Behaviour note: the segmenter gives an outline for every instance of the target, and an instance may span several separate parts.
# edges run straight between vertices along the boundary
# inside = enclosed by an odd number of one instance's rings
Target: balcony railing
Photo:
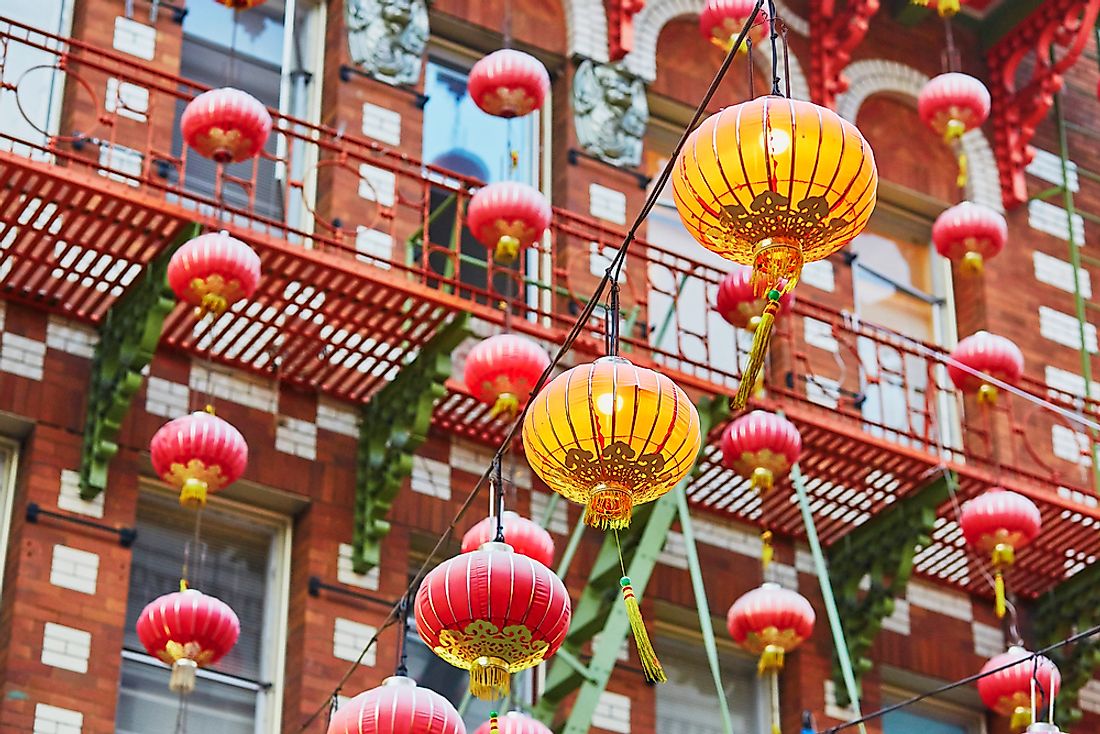
[[[296,340],[282,371],[311,386],[355,399],[367,398],[366,388],[340,392],[345,374],[369,373],[384,380],[422,340],[416,324],[398,322],[384,338],[372,332],[370,318],[352,311],[377,305],[354,298],[354,273],[384,272],[400,312],[404,286],[435,292],[486,320],[500,323],[507,311],[514,329],[553,341],[570,328],[624,235],[620,230],[558,208],[549,235],[514,267],[499,266],[463,226],[464,209],[478,183],[355,135],[274,113],[275,131],[262,158],[215,174],[210,166],[196,166],[173,135],[182,106],[204,88],[131,57],[0,20],[0,148],[101,184],[116,197],[130,191],[157,200],[168,215],[228,226],[244,236],[279,240],[327,262],[344,261],[341,288],[302,277],[283,284],[277,303],[256,303],[210,334],[192,334],[178,318],[168,339],[170,345],[202,349],[221,361],[259,371],[271,370],[272,350]],[[877,439],[930,462],[972,467],[993,482],[1025,483],[1055,496],[1061,486],[1066,508],[1092,493],[1091,442],[1067,415],[1100,421],[1099,405],[1025,378],[1019,388],[1064,413],[1007,394],[991,409],[964,402],[948,383],[940,348],[911,340],[803,298],[781,325],[772,349],[766,395],[836,429]],[[724,271],[686,252],[639,240],[631,245],[624,267],[622,349],[630,357],[667,369],[692,392],[729,392],[737,386],[750,337],[725,323],[711,308]],[[19,226],[53,234],[53,251],[36,253],[35,288],[52,293],[51,308],[96,322],[155,252],[121,253],[77,231],[58,236],[47,211],[51,192],[47,191],[0,239],[0,252],[10,254]],[[577,347],[584,353],[597,354],[603,342],[604,314],[598,308]],[[48,88],[63,90],[37,118],[30,102]],[[17,270],[0,264],[0,284],[12,292]],[[819,328],[809,341],[802,326],[809,317]]]

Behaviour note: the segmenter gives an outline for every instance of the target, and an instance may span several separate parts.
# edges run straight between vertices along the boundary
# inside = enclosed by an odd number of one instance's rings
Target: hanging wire
[[[501,459],[499,455],[494,457],[492,466],[493,470],[493,479],[492,484],[495,485],[494,510],[496,525],[494,542],[501,543],[505,542],[503,517],[504,509],[504,494],[505,490],[502,475]]]
[[[771,94],[777,96],[781,96],[780,85],[778,47],[778,33],[776,29],[776,9],[774,0],[768,0],[768,14],[769,34],[771,50],[772,74],[772,89]]]
[[[606,314],[606,352],[608,356],[619,356],[620,304],[620,287],[617,279],[612,281],[609,299],[609,303]]]
[[[408,676],[407,658],[407,641],[409,629],[409,610],[410,596],[411,592],[407,591],[405,595],[401,599],[399,612],[400,616],[400,636],[398,642],[398,646],[397,663],[395,669],[395,675],[400,676]]]

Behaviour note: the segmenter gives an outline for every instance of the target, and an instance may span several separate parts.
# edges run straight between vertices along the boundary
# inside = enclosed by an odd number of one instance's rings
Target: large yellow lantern
[[[801,101],[769,95],[726,108],[705,120],[689,137],[676,162],[673,179],[676,207],[687,230],[706,248],[726,258],[753,267],[753,283],[758,295],[766,296],[767,303],[735,404],[743,408],[764,358],[780,298],[794,287],[805,262],[820,260],[837,251],[863,230],[875,206],[878,178],[872,150],[857,128],[827,108]]]
[[[570,500],[585,505],[584,523],[597,528],[616,529],[628,527],[633,506],[654,500],[671,490],[692,469],[701,443],[699,415],[684,391],[665,375],[634,365],[622,357],[612,356],[572,368],[555,378],[534,398],[524,421],[522,434],[525,453],[532,468],[552,490]]]

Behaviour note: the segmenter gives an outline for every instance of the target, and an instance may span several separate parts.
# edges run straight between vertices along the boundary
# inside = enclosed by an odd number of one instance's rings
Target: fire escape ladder
[[[151,361],[160,339],[165,319],[177,302],[167,283],[166,275],[169,259],[178,247],[201,232],[200,224],[191,224],[183,227],[172,243],[148,264],[124,296],[111,306],[103,322],[93,359],[85,423],[80,470],[80,496],[88,501],[106,489],[110,461],[118,451],[117,438],[121,424],[128,412],[133,397],[144,381],[143,371]]]
[[[1074,634],[1100,624],[1100,564],[1091,564],[1038,599],[1031,616],[1037,647],[1041,648],[1058,642]],[[1079,693],[1100,666],[1100,638],[1092,636],[1052,652],[1049,656],[1058,667],[1061,675],[1061,688],[1056,703],[1055,719],[1064,727],[1081,720],[1082,712],[1078,705]]]
[[[452,370],[452,352],[469,334],[467,328],[468,314],[461,314],[439,330],[400,371],[394,379],[388,382],[362,407],[358,450],[353,541],[353,565],[356,573],[365,573],[379,564],[382,540],[390,530],[390,523],[385,519],[402,484],[412,471],[413,454],[427,438],[435,405],[447,392],[445,383]]]

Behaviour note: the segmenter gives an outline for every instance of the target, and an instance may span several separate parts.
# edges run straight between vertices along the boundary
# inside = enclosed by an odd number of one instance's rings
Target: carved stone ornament
[[[599,64],[587,59],[578,66],[573,85],[573,102],[575,126],[579,143],[590,154],[614,166],[637,166],[641,163],[642,143],[649,116],[645,85],[641,78],[630,73],[621,63]]]
[[[429,33],[429,24],[426,0],[345,0],[349,52],[352,61],[373,78],[392,85],[416,84],[419,79],[422,61]]]

